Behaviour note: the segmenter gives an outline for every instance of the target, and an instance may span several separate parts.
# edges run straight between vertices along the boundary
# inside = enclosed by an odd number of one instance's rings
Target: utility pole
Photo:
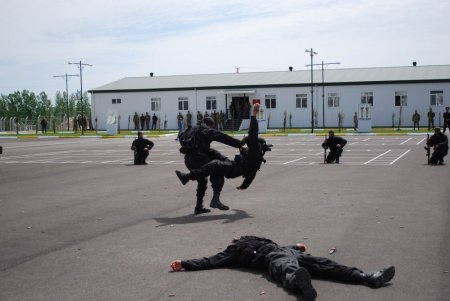
[[[82,124],[84,121],[83,102],[83,98],[82,79],[82,70],[83,66],[88,66],[92,67],[93,65],[88,64],[84,63],[80,60],[81,61],[76,63],[70,62],[67,64],[71,64],[78,65],[79,71],[80,69],[80,91],[81,97],[80,95],[81,106],[81,110]],[[84,125],[83,123],[81,127],[82,131],[82,135],[84,135]]]
[[[68,75],[67,73],[64,75],[57,75],[53,76],[54,78],[59,77],[65,77],[66,85],[66,94],[67,112],[67,130],[70,131],[69,116],[69,105],[68,88],[68,78],[71,77],[80,76],[78,75]]]
[[[322,97],[323,113],[322,117],[323,121],[323,127],[325,130],[325,105],[324,82],[324,65],[340,64],[340,62],[326,63],[325,64],[322,60],[321,64],[311,64],[314,65],[321,65],[322,71]],[[311,65],[306,65],[307,67]]]
[[[313,59],[314,55],[317,55],[318,53],[313,51],[313,48],[309,49],[311,50],[306,50],[304,51],[310,53],[311,61],[311,65],[310,63],[311,69],[311,133],[314,133],[314,117],[313,100],[314,102],[313,95],[314,91],[313,74]]]

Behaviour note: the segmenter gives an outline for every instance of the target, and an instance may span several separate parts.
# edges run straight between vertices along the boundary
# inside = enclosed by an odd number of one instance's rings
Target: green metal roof
[[[311,76],[310,70],[300,70],[298,71],[258,72],[248,73],[203,74],[193,75],[185,75],[142,77],[127,77],[99,87],[89,91],[96,93],[127,91],[153,91],[176,90],[199,89],[222,89],[251,87],[269,87],[310,86]],[[325,69],[325,85],[377,84],[386,83],[411,82],[450,82],[450,65],[437,65],[435,66],[381,67],[371,68],[333,69]],[[314,82],[320,85],[322,81],[320,69],[314,69]]]

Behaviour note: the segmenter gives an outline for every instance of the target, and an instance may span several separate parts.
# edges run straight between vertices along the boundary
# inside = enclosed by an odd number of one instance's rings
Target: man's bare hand
[[[253,109],[252,116],[256,116],[258,113],[260,109],[260,105],[259,103],[255,103],[253,107]]]
[[[296,248],[302,252],[305,252],[306,250],[306,246],[304,244],[298,243],[297,245],[296,243]]]
[[[172,270],[176,272],[177,271],[181,271],[182,269],[182,267],[181,260],[176,260],[172,262],[171,265]]]

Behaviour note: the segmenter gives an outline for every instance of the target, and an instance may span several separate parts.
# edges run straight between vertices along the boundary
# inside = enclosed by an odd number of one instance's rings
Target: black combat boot
[[[197,197],[197,201],[196,206],[194,212],[195,215],[206,213],[212,212],[210,211],[212,210],[203,207],[203,198],[199,197]]]
[[[291,280],[289,281],[290,287],[291,288],[295,290],[295,289],[299,289],[307,300],[313,300],[317,297],[317,293],[313,286],[311,282],[311,277],[309,273],[305,268],[301,267],[295,272],[295,273]]]
[[[183,173],[177,170],[176,169],[176,174],[179,179],[183,185],[186,185],[187,181],[188,183],[190,179],[190,174],[187,173]]]
[[[212,199],[210,205],[211,208],[216,208],[220,210],[229,210],[229,207],[220,202],[220,193],[215,191]]]
[[[363,273],[361,274],[363,283],[367,284],[369,286],[374,288],[378,288],[382,286],[386,283],[392,280],[395,274],[395,269],[394,265],[389,267],[372,273]]]

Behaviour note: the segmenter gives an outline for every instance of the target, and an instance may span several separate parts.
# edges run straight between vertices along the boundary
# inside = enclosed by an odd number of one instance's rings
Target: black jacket
[[[332,136],[334,137],[329,137],[322,145],[323,148],[329,148],[331,152],[332,151],[335,151],[336,149],[337,144],[340,144],[342,148],[347,144],[347,142],[346,140],[342,138],[337,136]]]
[[[264,161],[262,148],[260,144],[258,139],[258,135],[259,129],[258,122],[255,116],[251,116],[250,125],[246,142],[248,148],[240,151],[240,155],[235,156],[235,163],[243,169],[243,174],[244,180],[241,186],[242,189],[245,189],[249,187],[255,177],[257,172],[260,168],[263,161]]]
[[[143,138],[139,138],[135,140],[134,140],[132,144],[132,151],[134,147],[135,148],[134,150],[139,153],[140,153],[144,152],[144,148],[148,148],[150,150],[152,147],[153,149],[154,144],[153,142],[147,139]]]
[[[265,268],[265,255],[282,248],[272,241],[268,239],[254,236],[244,236],[239,239],[232,242],[224,251],[210,257],[203,257],[205,258],[186,260],[182,261],[182,267],[186,270],[190,271],[210,269],[230,267],[242,267]]]
[[[428,141],[427,140],[427,145],[431,147],[435,147],[434,146],[446,148],[448,149],[448,139],[446,135],[441,133],[442,134],[436,135],[437,134],[432,135]]]

